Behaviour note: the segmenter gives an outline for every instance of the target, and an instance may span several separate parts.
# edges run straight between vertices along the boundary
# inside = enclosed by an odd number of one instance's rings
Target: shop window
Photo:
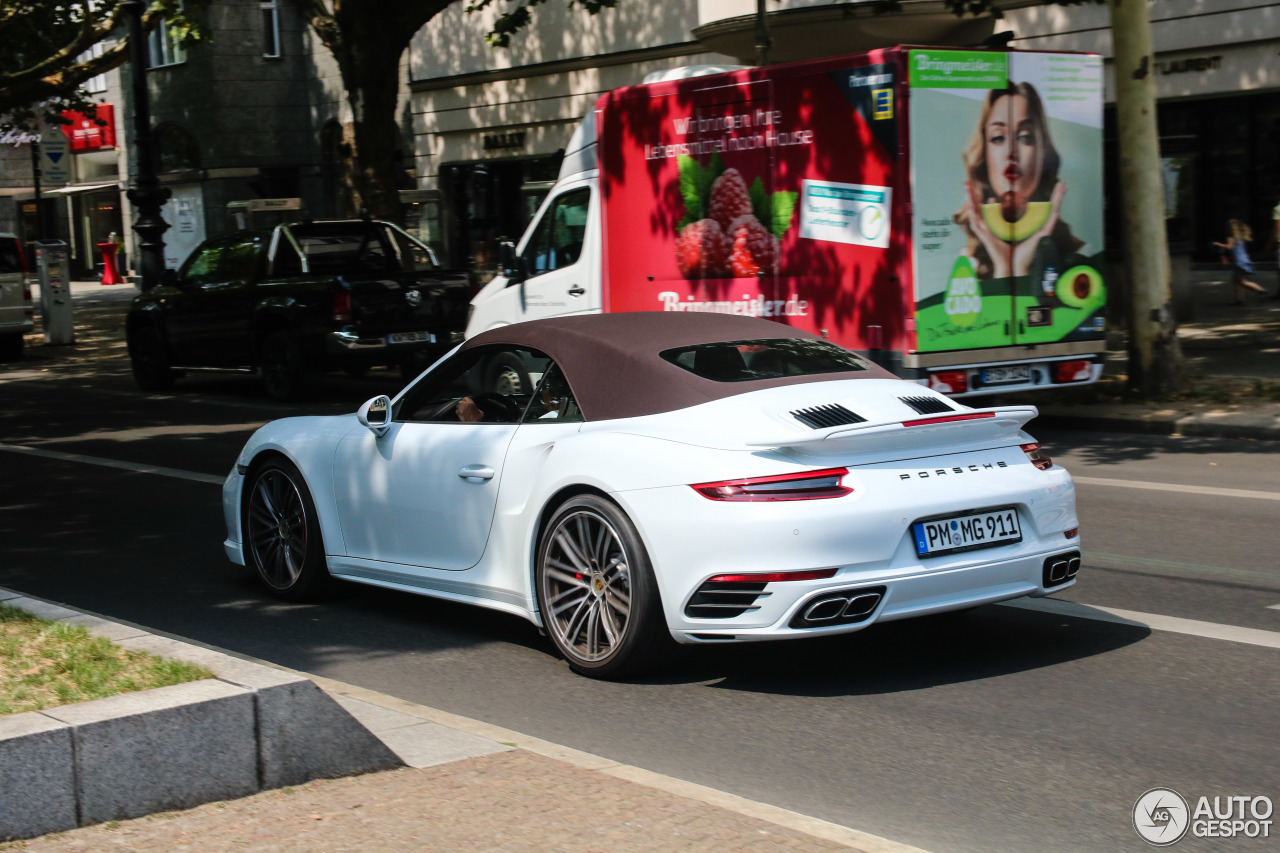
[[[156,147],[158,154],[158,170],[162,173],[182,172],[199,169],[201,163],[199,145],[194,135],[178,124],[169,123],[160,126],[156,131]]]
[[[263,56],[267,58],[280,58],[282,54],[280,44],[279,15],[279,0],[260,0],[260,5],[262,24]]]

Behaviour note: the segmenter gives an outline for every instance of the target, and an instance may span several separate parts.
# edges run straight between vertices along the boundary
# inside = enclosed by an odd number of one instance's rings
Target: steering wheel
[[[512,423],[518,419],[521,412],[519,405],[507,397],[495,392],[482,392],[471,395],[473,400],[491,422]]]

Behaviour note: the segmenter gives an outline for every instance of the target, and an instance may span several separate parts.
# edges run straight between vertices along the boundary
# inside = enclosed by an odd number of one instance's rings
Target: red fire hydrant
[[[116,259],[120,246],[118,242],[111,241],[97,244],[97,248],[102,252],[103,260],[103,271],[101,281],[101,285],[115,285],[123,283],[123,279],[118,271]]]

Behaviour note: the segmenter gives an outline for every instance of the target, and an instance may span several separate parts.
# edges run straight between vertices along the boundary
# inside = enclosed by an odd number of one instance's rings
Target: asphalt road
[[[147,397],[134,391],[112,319],[121,295],[76,303],[89,323],[74,353],[35,351],[19,365],[0,365],[0,445],[37,448],[41,457],[0,449],[0,586],[394,695],[936,851],[1146,850],[1130,824],[1133,803],[1146,789],[1166,785],[1188,797],[1262,794],[1280,802],[1280,649],[1190,633],[1183,633],[999,605],[956,616],[889,624],[835,640],[695,649],[659,679],[623,685],[574,677],[532,626],[512,616],[356,585],[322,606],[275,603],[224,557],[219,487],[207,481],[107,467],[58,454],[87,456],[221,477],[254,427],[289,412],[351,412],[360,401],[397,385],[392,373],[335,379],[317,401],[291,408],[268,402],[252,377],[190,377],[169,397]],[[1081,433],[1039,433],[1047,450],[1077,476],[1085,561],[1078,586],[1056,597],[1093,605],[1280,634],[1280,570],[1273,557],[1280,513],[1280,444]],[[1275,841],[1187,839],[1176,850],[1274,849]]]

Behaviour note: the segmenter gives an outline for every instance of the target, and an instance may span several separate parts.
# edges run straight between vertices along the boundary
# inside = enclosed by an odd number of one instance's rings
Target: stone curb
[[[312,681],[301,676],[147,632],[140,629],[0,589],[0,601],[46,619],[77,624],[124,647],[199,663],[214,671],[215,678],[0,718],[0,841],[27,838],[97,823],[186,808],[322,778],[344,776],[404,766],[398,754]]]

